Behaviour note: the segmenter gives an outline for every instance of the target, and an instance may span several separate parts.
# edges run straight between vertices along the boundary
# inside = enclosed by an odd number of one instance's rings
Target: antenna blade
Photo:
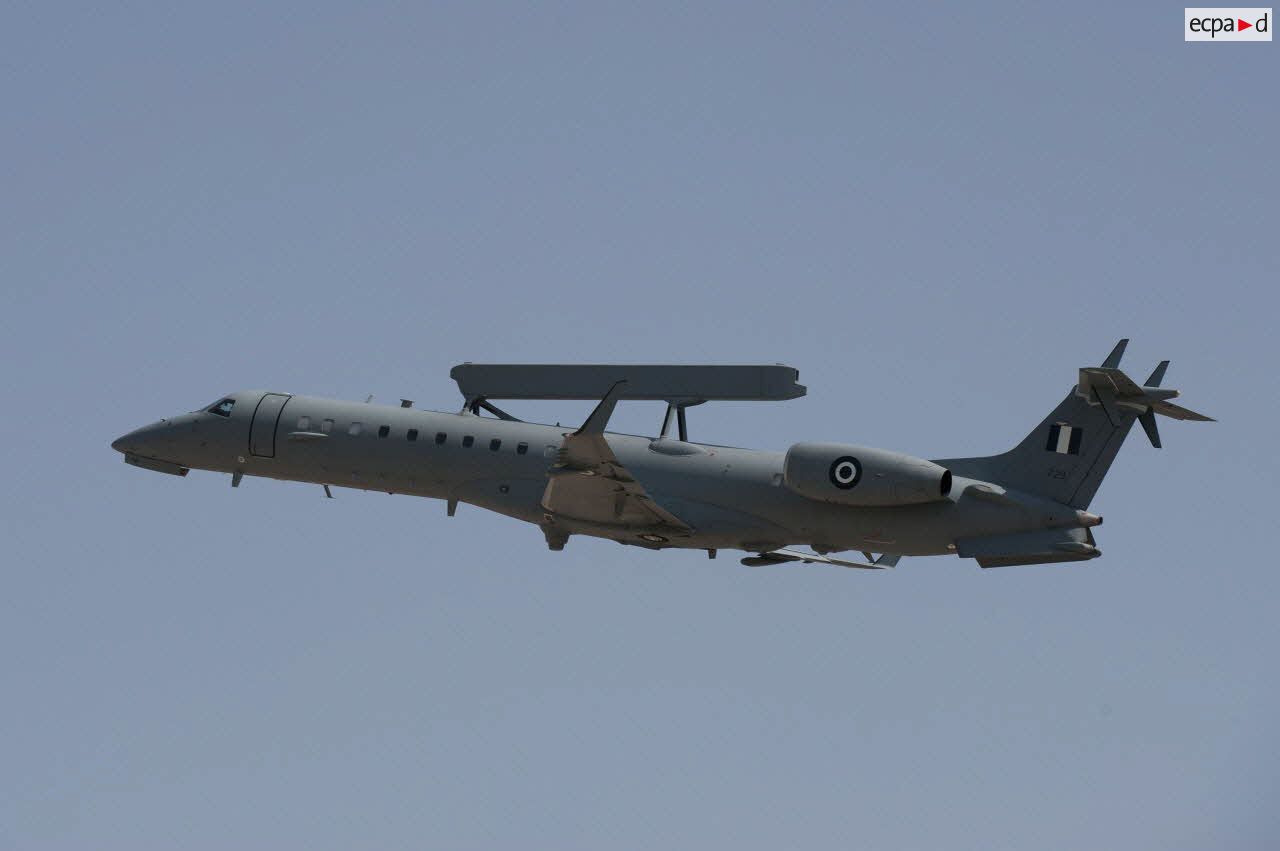
[[[1158,365],[1147,380],[1144,382],[1144,386],[1151,387],[1159,387],[1164,377],[1170,362],[1169,360],[1163,360]]]
[[[1130,338],[1122,338],[1116,345],[1102,364],[1102,368],[1118,368],[1120,362]]]
[[[577,431],[577,435],[594,434],[602,434],[613,412],[620,394],[627,383],[626,379],[615,382],[614,384],[584,423]]]

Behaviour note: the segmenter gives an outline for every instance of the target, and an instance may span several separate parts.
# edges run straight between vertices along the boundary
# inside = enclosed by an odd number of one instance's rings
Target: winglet
[[[1157,423],[1153,409],[1149,409],[1139,416],[1139,420],[1152,446],[1158,449],[1162,448],[1162,444]]]
[[[1144,386],[1151,387],[1159,387],[1164,377],[1170,362],[1169,360],[1162,360],[1144,383]]]
[[[1101,365],[1104,368],[1109,368],[1114,369],[1118,367],[1125,350],[1129,342],[1129,338],[1122,338],[1116,345]]]
[[[575,433],[576,435],[595,434],[602,434],[616,406],[619,396],[627,381],[623,379],[615,382],[581,427]]]

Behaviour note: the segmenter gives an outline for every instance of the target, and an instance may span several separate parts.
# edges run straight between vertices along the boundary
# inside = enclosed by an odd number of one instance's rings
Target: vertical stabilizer
[[[1081,368],[1079,382],[1066,397],[1016,448],[997,456],[940,460],[936,462],[958,475],[994,482],[1009,488],[1041,496],[1080,509],[1088,507],[1135,421],[1140,420],[1152,445],[1159,449],[1161,443],[1154,417],[1156,413],[1179,419],[1210,421],[1208,417],[1170,403],[1179,391],[1159,388],[1169,364],[1164,360],[1141,387],[1118,368],[1128,340],[1120,341],[1100,366]]]
[[[1137,415],[1120,409],[1116,414],[1118,422],[1113,422],[1100,404],[1090,405],[1073,391],[1016,447],[1000,455],[977,458],[940,460],[936,462],[956,474],[994,482],[1009,488],[1045,497],[1079,509],[1087,508],[1125,439]]]

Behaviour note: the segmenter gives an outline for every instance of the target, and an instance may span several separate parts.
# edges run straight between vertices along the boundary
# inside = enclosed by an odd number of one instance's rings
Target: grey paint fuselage
[[[111,445],[127,455],[196,469],[459,501],[539,525],[545,520],[541,502],[556,451],[571,428],[478,416],[290,395],[276,418],[272,458],[260,430],[252,453],[250,432],[255,411],[264,398],[263,391],[246,391],[225,397],[236,401],[228,417],[205,411],[176,416],[128,433]],[[1059,503],[1023,493],[996,500],[973,495],[978,480],[957,476],[949,497],[932,503],[880,508],[852,507],[810,499],[789,490],[782,482],[784,453],[607,433],[607,441],[614,454],[659,505],[692,527],[692,534],[658,546],[624,530],[587,532],[634,545],[765,551],[784,545],[808,544],[820,551],[859,550],[908,555],[954,553],[956,539],[1078,524],[1075,511]],[[418,431],[416,441],[406,438],[410,429]],[[359,435],[351,434],[352,423],[360,423]]]

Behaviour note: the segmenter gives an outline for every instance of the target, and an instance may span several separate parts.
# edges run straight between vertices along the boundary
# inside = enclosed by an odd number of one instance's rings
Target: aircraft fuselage
[[[425,497],[473,505],[541,526],[548,520],[542,502],[550,469],[570,428],[460,413],[442,412],[250,390],[224,397],[225,413],[209,409],[170,418],[127,434],[112,444],[135,464],[169,472],[199,469],[244,476],[270,478]],[[692,527],[690,535],[656,542],[623,529],[580,527],[569,531],[643,546],[764,551],[804,543],[821,552],[851,550],[910,555],[952,554],[957,538],[1002,534],[1078,523],[1075,511],[1057,503],[1025,496],[999,503],[966,495],[974,480],[957,478],[951,498],[926,504],[891,507],[851,507],[809,499],[788,489],[783,482],[784,453],[609,433],[606,440],[616,456],[661,506]]]

